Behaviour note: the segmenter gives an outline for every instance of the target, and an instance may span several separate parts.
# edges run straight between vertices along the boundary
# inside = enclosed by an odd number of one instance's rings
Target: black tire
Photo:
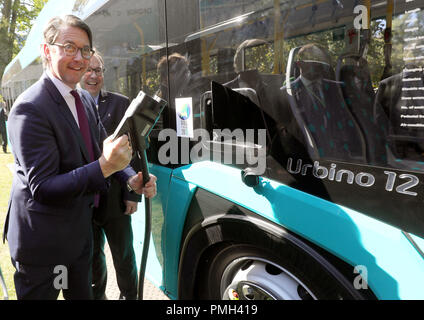
[[[363,299],[360,293],[354,289],[352,284],[348,281],[334,268],[319,256],[313,256],[287,241],[280,244],[279,250],[272,251],[249,244],[222,244],[207,251],[202,257],[197,277],[196,295],[201,299],[215,299],[231,298],[230,291],[241,299],[285,299],[290,298],[306,300],[317,299],[339,300],[344,299]],[[226,287],[232,280],[232,276],[243,274],[243,268],[255,268],[269,274],[261,274],[258,280],[245,279],[239,282],[237,288],[234,286]],[[284,279],[288,279],[288,288],[284,288]],[[292,289],[297,282],[297,290]],[[277,286],[269,284],[278,282]],[[285,296],[286,291],[291,294]],[[298,291],[297,297],[294,291]],[[261,281],[265,283],[254,283]]]

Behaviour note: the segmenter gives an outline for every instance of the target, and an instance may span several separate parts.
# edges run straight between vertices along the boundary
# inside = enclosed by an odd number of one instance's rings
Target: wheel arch
[[[359,291],[353,288],[353,278],[358,275],[353,272],[354,268],[344,261],[338,258],[320,247],[274,223],[242,207],[227,200],[216,201],[218,197],[200,188],[200,193],[195,196],[188,212],[181,245],[179,269],[178,274],[178,299],[195,299],[196,287],[202,261],[215,252],[233,244],[247,244],[262,248],[270,253],[280,250],[283,243],[288,244],[309,255],[339,283],[351,293],[356,299],[376,299],[374,293],[369,289]],[[203,206],[198,202],[206,199],[215,200],[212,210],[201,210]],[[206,201],[208,206],[211,201]]]

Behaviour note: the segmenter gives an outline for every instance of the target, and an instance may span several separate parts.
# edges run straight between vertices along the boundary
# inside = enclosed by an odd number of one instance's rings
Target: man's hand
[[[146,198],[153,198],[156,194],[156,180],[157,180],[156,176],[150,174],[150,179],[148,183],[147,182],[145,186],[143,186],[143,176],[141,172],[138,172],[137,174],[129,178],[128,183],[133,190],[138,194],[144,194]]]
[[[129,200],[125,200],[126,209],[124,213],[124,214],[129,215],[130,215],[136,212],[137,210],[138,202],[131,201]]]
[[[123,169],[128,166],[131,159],[132,154],[132,150],[127,136],[124,135],[114,140],[110,137],[104,140],[103,145],[103,152],[99,160],[101,169],[105,179],[114,173]]]

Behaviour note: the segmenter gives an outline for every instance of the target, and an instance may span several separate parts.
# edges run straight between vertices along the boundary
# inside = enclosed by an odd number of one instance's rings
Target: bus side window
[[[424,116],[421,110],[420,104],[422,100],[422,92],[416,89],[422,87],[422,68],[414,68],[410,66],[406,66],[404,70],[401,72],[381,81],[377,93],[375,104],[374,111],[378,119],[388,117],[388,140],[387,142],[391,152],[389,162],[391,166],[409,169],[414,168],[420,168],[422,171],[422,159],[424,151],[424,134],[421,127],[420,117]]]

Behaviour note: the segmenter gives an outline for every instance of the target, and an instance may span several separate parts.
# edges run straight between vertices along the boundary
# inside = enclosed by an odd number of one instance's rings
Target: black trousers
[[[2,143],[3,152],[4,151],[6,151],[7,145],[7,141],[8,141],[7,137],[7,133],[5,125],[0,124],[0,132]]]
[[[111,252],[118,285],[120,292],[120,298],[124,297],[129,300],[137,298],[137,287],[138,281],[136,261],[133,246],[133,235],[131,225],[131,217],[123,214],[122,216],[111,218],[101,225],[93,223],[94,246],[93,255],[93,275],[92,273],[94,299],[105,299],[105,294],[107,279],[107,271],[106,260],[104,252],[105,240],[106,236]]]
[[[90,300],[93,298],[91,286],[92,242],[90,241],[78,259],[71,263],[62,265],[61,264],[55,265],[39,266],[24,264],[12,259],[12,263],[16,269],[14,277],[15,288],[18,300],[56,300],[61,289],[63,293],[63,297],[67,300]]]

